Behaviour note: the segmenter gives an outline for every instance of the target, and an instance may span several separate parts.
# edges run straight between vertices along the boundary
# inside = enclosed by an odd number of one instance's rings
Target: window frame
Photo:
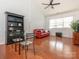
[[[73,21],[73,16],[69,16],[69,17],[63,17],[63,18],[55,18],[55,19],[51,19],[49,20],[49,29],[51,29],[51,28],[70,28],[70,24]],[[57,20],[59,21],[60,27],[59,27]],[[67,19],[70,19],[70,21],[67,20]],[[62,20],[62,21],[59,21],[59,20]],[[67,20],[66,22],[65,20]],[[54,22],[53,21],[54,21]],[[68,23],[68,24],[67,23]],[[67,24],[67,25],[66,24]]]

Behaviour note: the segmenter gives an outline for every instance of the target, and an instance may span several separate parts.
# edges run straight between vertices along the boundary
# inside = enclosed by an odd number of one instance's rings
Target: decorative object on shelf
[[[9,21],[8,24],[8,26],[17,26],[17,23],[16,23]]]
[[[8,29],[13,31],[14,30],[13,27],[8,27],[10,28]]]
[[[21,36],[25,33],[24,32],[20,30],[16,30],[15,35]]]
[[[11,34],[10,32],[9,36],[13,36],[12,32]]]
[[[18,23],[18,26],[22,26],[22,24],[20,23]]]
[[[13,24],[9,25],[12,26],[13,26]]]

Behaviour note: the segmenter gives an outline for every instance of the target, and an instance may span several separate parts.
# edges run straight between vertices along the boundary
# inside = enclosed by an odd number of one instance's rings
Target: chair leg
[[[19,52],[18,52],[20,56],[21,52],[21,46],[19,41]]]
[[[35,56],[35,46],[33,42],[33,50]]]
[[[15,52],[17,52],[17,43],[15,43]]]
[[[28,50],[28,45],[27,47],[27,52]]]
[[[22,45],[22,49],[25,49],[25,47],[26,46]]]
[[[26,44],[24,48],[25,48],[25,59],[27,59],[27,53]]]
[[[14,46],[12,43],[11,47],[13,48]]]

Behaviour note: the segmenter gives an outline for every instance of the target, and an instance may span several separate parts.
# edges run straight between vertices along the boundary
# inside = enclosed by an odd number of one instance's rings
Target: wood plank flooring
[[[27,59],[79,59],[79,45],[73,45],[72,43],[72,39],[64,38],[49,37],[45,37],[47,38],[40,39],[36,39],[35,42],[35,46],[36,54],[34,55],[33,53],[32,46],[30,46],[28,52],[27,50],[27,55],[25,56],[24,50],[25,51],[24,49],[21,49],[21,54],[20,56],[17,51],[16,53],[14,49],[14,44],[13,46],[11,45],[0,45],[0,59],[25,59],[25,57],[27,57]]]

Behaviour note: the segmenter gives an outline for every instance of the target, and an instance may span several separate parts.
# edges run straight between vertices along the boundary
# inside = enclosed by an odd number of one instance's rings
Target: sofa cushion
[[[46,30],[44,31],[48,33],[50,31]]]
[[[44,31],[44,30],[40,30],[42,34]]]

